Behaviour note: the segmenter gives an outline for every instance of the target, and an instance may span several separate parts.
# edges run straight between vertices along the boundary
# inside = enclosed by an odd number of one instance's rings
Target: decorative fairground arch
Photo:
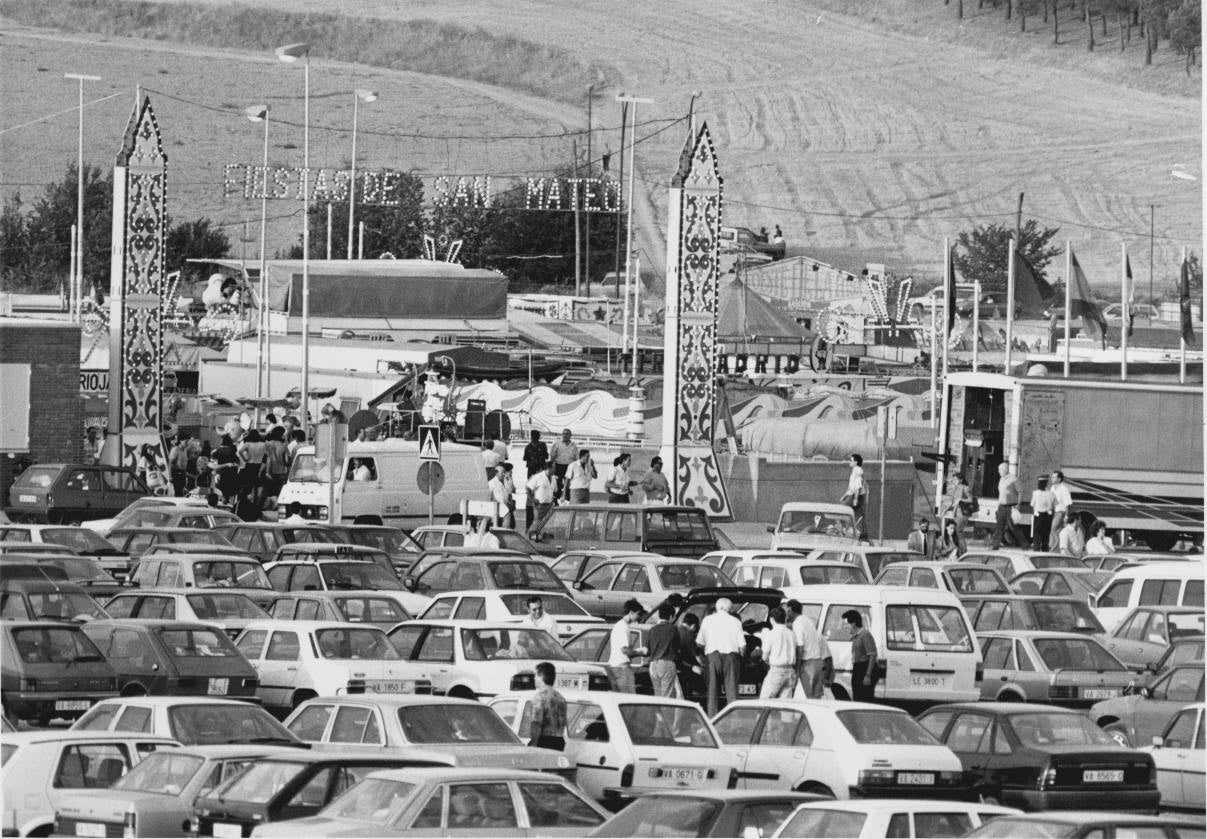
[[[689,136],[670,187],[668,207],[666,305],[664,355],[662,458],[667,468],[673,503],[701,507],[712,517],[730,517],[730,506],[714,447],[714,418],[720,225],[722,212],[722,180],[706,123],[694,137]]]
[[[137,467],[138,449],[149,443],[164,457],[160,435],[163,341],[163,298],[165,271],[166,177],[167,157],[148,96],[135,106],[114,168],[110,303],[110,336],[109,417],[103,460],[109,464]]]

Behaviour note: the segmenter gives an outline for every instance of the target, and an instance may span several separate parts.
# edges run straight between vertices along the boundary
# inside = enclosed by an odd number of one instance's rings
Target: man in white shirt
[[[549,461],[527,481],[528,498],[527,503],[533,511],[532,524],[540,523],[552,508],[556,492],[555,483],[555,463]]]
[[[644,609],[638,600],[631,599],[625,603],[625,614],[612,628],[610,638],[608,669],[614,692],[636,693],[635,678],[631,658],[641,656],[646,652],[644,648],[630,645],[629,629],[631,624],[637,623]]]
[[[825,659],[831,657],[827,642],[820,634],[813,620],[802,614],[802,606],[798,600],[790,600],[785,604],[793,634],[797,645],[799,665],[799,676],[807,698],[823,698],[824,686]]]
[[[295,501],[288,503],[287,510],[288,516],[282,520],[281,524],[298,525],[309,525],[311,522],[301,516],[301,506],[300,502]]]
[[[792,698],[797,682],[797,648],[793,632],[785,626],[786,616],[785,611],[779,607],[774,607],[769,612],[770,627],[760,633],[762,653],[763,657],[769,668],[760,692],[760,699]]]
[[[501,464],[496,467],[494,476],[488,481],[487,488],[491,499],[498,507],[498,516],[505,526],[509,513],[509,503],[510,497],[504,468]]]
[[[738,700],[737,679],[741,656],[745,649],[745,637],[740,620],[731,614],[732,601],[723,597],[715,602],[715,611],[703,618],[696,642],[704,651],[707,663],[707,713],[711,719],[719,710],[719,689],[723,680],[727,703]]]
[[[1053,515],[1049,533],[1058,537],[1068,521],[1070,507],[1072,502],[1071,493],[1065,481],[1063,471],[1055,470],[1050,474],[1049,488],[1053,501]]]
[[[493,447],[493,441],[488,440],[483,444],[482,453],[482,457],[485,468],[485,474],[488,481],[495,477],[496,472],[496,468],[503,460]]]
[[[527,601],[528,614],[521,623],[527,626],[547,631],[556,641],[559,637],[559,627],[555,619],[544,610],[542,598],[533,594]]]
[[[840,503],[846,504],[852,508],[856,521],[856,527],[861,538],[866,537],[865,512],[865,503],[867,491],[862,464],[863,460],[861,455],[853,453],[847,458],[851,468],[848,483],[846,490],[840,499]]]
[[[566,475],[567,482],[569,487],[569,496],[571,503],[589,503],[591,482],[598,476],[588,449],[581,449],[577,460],[569,465]]]

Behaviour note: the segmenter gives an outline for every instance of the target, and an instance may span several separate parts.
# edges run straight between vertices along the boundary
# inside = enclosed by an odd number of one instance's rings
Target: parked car
[[[1113,629],[1131,609],[1140,606],[1182,606],[1203,609],[1205,570],[1202,560],[1195,562],[1151,562],[1118,571],[1113,579],[1096,598],[1095,613],[1107,629]]]
[[[81,587],[93,597],[98,599],[110,596],[123,589],[123,585],[105,571],[98,561],[91,557],[80,556],[63,550],[59,552],[15,553],[5,554],[4,562],[8,563],[31,564],[43,567],[54,566],[64,571],[66,579],[73,584]]]
[[[256,828],[255,837],[338,836],[410,836],[414,835],[579,837],[605,820],[607,813],[566,780],[542,773],[492,768],[403,769],[374,771],[316,815]]]
[[[151,546],[185,544],[215,546],[223,548],[234,547],[222,534],[207,528],[181,527],[139,526],[141,527],[124,527],[110,531],[107,539],[114,547],[134,560],[141,558]]]
[[[202,555],[200,554],[228,556],[252,560],[257,557],[231,545],[180,542],[182,543],[167,543],[153,544],[144,551],[140,559],[161,556]]]
[[[95,532],[102,536],[107,536],[112,529],[133,523],[134,515],[141,511],[150,508],[167,509],[175,507],[187,507],[197,510],[205,510],[209,504],[203,499],[191,496],[178,497],[172,496],[153,496],[148,494],[133,499],[119,512],[109,518],[91,519],[83,522],[82,526]]]
[[[433,552],[425,552],[411,568],[402,583],[408,590],[430,597],[449,591],[491,589],[532,589],[567,594],[571,592],[554,574],[547,563],[516,552],[446,549]]]
[[[715,567],[699,561],[644,555],[620,560],[607,560],[572,584],[574,600],[589,613],[605,620],[616,621],[624,615],[626,602],[636,600],[649,610],[673,594],[684,595],[694,589],[732,586],[733,582]]]
[[[1029,571],[1062,568],[1076,570],[1086,570],[1085,566],[1078,558],[1064,554],[1031,551],[1008,548],[993,550],[975,549],[967,552],[958,558],[959,562],[989,566],[998,571],[1005,579],[1010,580],[1018,575]]]
[[[210,529],[223,525],[239,522],[240,518],[228,509],[192,504],[173,504],[142,507],[129,513],[121,522],[110,528],[105,535],[110,535],[117,530],[152,527],[158,528]]]
[[[544,613],[556,620],[557,630],[555,637],[560,641],[565,641],[585,629],[603,624],[602,619],[591,615],[572,599],[563,594],[537,590],[506,591],[487,589],[450,592],[435,596],[420,620],[481,620],[522,624],[529,614],[528,600],[539,596]]]
[[[1105,636],[1105,631],[1084,599],[1074,598],[1036,597],[1017,595],[976,595],[980,602],[973,607],[969,598],[966,607],[976,632],[1002,630],[1038,630],[1082,633],[1088,635]]]
[[[423,549],[422,545],[410,534],[400,528],[383,525],[357,524],[345,524],[325,525],[337,538],[339,542],[377,549],[386,552],[394,563],[396,569],[408,567]]]
[[[490,707],[470,700],[420,695],[394,696],[371,695],[326,697],[311,699],[299,706],[285,721],[285,726],[317,750],[348,748],[351,743],[363,753],[385,755],[422,755],[432,764],[524,769],[552,773],[569,779],[574,777],[574,764],[566,755],[526,746]]]
[[[1169,815],[1151,816],[1106,812],[1071,811],[1008,816],[994,819],[965,835],[966,839],[1016,839],[1020,837],[1044,837],[1048,839],[1130,839],[1135,836],[1156,839],[1200,839],[1204,833],[1203,820],[1173,819]]]
[[[1143,606],[1130,611],[1104,640],[1113,653],[1127,664],[1138,667],[1147,667],[1157,662],[1178,638],[1191,636],[1202,637],[1205,629],[1204,612],[1202,608],[1189,607]]]
[[[1084,569],[1056,568],[1024,572],[1014,577],[1010,582],[1013,591],[1030,596],[1057,597],[1083,597],[1089,603],[1102,587],[1112,576],[1110,572],[1097,572]]]
[[[717,567],[724,573],[732,578],[734,570],[740,561],[747,560],[757,560],[779,558],[803,557],[805,552],[784,550],[770,551],[762,549],[749,549],[723,548],[704,555],[700,560]]]
[[[683,791],[669,791],[642,796],[589,835],[593,837],[653,837],[657,836],[708,837],[770,836],[798,805],[816,800],[817,796],[800,793],[740,790],[711,790],[705,792]]]
[[[959,756],[974,791],[985,803],[997,803],[1029,811],[1090,808],[1096,807],[1154,811],[1159,803],[1155,768],[1151,755],[1121,747],[1079,711],[1047,705],[993,702],[938,705],[923,712],[917,721]]]
[[[109,616],[116,619],[161,620],[176,620],[205,623],[221,627],[230,638],[235,638],[249,622],[267,617],[267,613],[242,592],[217,589],[174,588],[148,588],[134,590],[112,597],[105,605]]]
[[[305,621],[264,620],[249,623],[235,642],[237,646],[259,675],[258,696],[267,709],[290,711],[308,699],[345,692],[394,693],[431,692],[431,685],[426,676],[427,666],[408,664],[398,654],[381,628],[363,624]]]
[[[338,796],[373,772],[385,769],[419,766],[430,767],[440,765],[423,754],[370,754],[360,750],[313,752],[299,750],[288,754],[260,759],[246,770],[195,800],[190,829],[191,836],[210,836],[226,839],[252,836],[254,831],[263,830],[265,825],[313,816]],[[300,835],[291,824],[289,836]]]
[[[814,793],[830,798],[894,797],[965,798],[968,793],[959,759],[904,711],[886,706],[825,700],[758,700],[732,702],[712,720],[720,738],[738,760],[739,788],[794,790]]]
[[[555,507],[529,531],[533,542],[546,556],[556,556],[569,551],[607,549],[636,551],[696,559],[720,547],[705,511],[699,507],[655,506],[624,504],[591,503],[587,504],[566,504]]]
[[[842,562],[861,568],[869,580],[874,580],[883,569],[897,563],[915,561],[922,556],[918,553],[886,546],[856,545],[820,546],[808,552],[807,557],[811,561],[834,562]]]
[[[504,622],[457,620],[415,620],[397,626],[389,632],[389,639],[402,658],[422,668],[435,693],[472,699],[525,688],[535,689],[534,667],[543,660],[553,662],[557,670],[556,688],[563,689],[611,690],[611,684],[606,669],[598,664],[577,662],[545,631]]]
[[[463,548],[466,533],[464,525],[423,525],[412,531],[411,537],[419,546],[420,552],[445,547]],[[540,548],[522,533],[512,528],[492,528],[491,533],[498,539],[500,548],[526,554],[538,560],[544,556]]]
[[[106,573],[124,575],[128,567],[128,557],[118,548],[108,542],[98,534],[85,528],[48,525],[25,524],[0,526],[0,543],[9,544],[39,545],[44,544],[62,546],[77,555],[95,559]]]
[[[170,620],[97,620],[83,625],[84,632],[102,652],[117,674],[119,691],[123,696],[152,695],[200,695],[254,698],[258,684],[256,672],[221,629],[210,624]]]
[[[2,825],[5,836],[50,836],[54,830],[55,814],[64,799],[79,790],[109,788],[144,757],[160,749],[168,749],[180,745],[174,740],[138,732],[81,732],[57,729],[41,731],[23,731],[6,734],[1,748],[3,757],[0,767],[0,787],[2,791]]]
[[[145,485],[132,469],[92,464],[68,463],[33,464],[20,474],[11,486],[6,514],[14,522],[24,523],[77,524],[85,520],[113,516],[141,496],[150,494]]]
[[[720,790],[736,787],[738,766],[735,758],[722,744],[698,704],[678,699],[606,692],[563,691],[567,704],[566,758],[577,767],[576,783],[585,793],[611,809],[617,809],[643,795],[690,786],[694,790]],[[531,691],[503,694],[489,704],[520,737],[528,737],[534,695]]]
[[[316,562],[323,559],[344,561],[351,560],[364,560],[372,563],[389,575],[397,576],[395,565],[389,554],[379,549],[349,544],[331,543],[295,543],[280,546],[266,567],[286,562]]]
[[[195,800],[245,770],[257,760],[285,752],[281,747],[249,744],[180,747],[160,750],[149,755],[107,789],[73,791],[62,795],[55,814],[56,833],[67,836],[187,837]]]
[[[117,695],[117,677],[112,667],[78,625],[65,623],[13,621],[4,620],[0,625],[0,692],[4,715],[11,720],[34,720],[44,727],[54,718],[75,719],[88,710],[95,701]]]
[[[341,540],[335,533],[324,525],[315,523],[300,525],[281,522],[233,522],[217,526],[215,530],[236,546],[258,558],[262,562],[270,562],[279,547],[286,544],[336,543]]]
[[[657,557],[661,555],[636,551],[616,550],[582,550],[568,551],[550,561],[550,566],[556,576],[568,587],[585,576],[605,562],[614,561],[624,561],[648,557]]]
[[[300,741],[259,705],[243,700],[199,695],[195,696],[129,696],[107,699],[92,706],[73,726],[73,730],[94,732],[135,730],[172,738],[185,745],[244,744],[252,743],[285,746],[298,746]]]
[[[1173,716],[1189,703],[1204,701],[1204,664],[1201,661],[1177,666],[1147,685],[1127,694],[1095,704],[1088,712],[1089,718],[1102,728],[1120,745],[1140,747],[1150,743],[1153,737],[1161,734]]]
[[[268,608],[269,616],[276,620],[310,620],[363,623],[387,629],[412,617],[404,606],[398,592],[366,591],[308,591],[279,595],[272,600]]]
[[[945,801],[921,801],[913,799],[890,799],[817,802],[801,805],[782,824],[772,836],[784,839],[884,839],[888,837],[914,838],[963,836],[969,831],[1001,816],[1019,814],[1020,810],[980,803]]]
[[[783,590],[788,597],[794,597],[793,589],[801,586],[824,584],[869,584],[871,580],[862,568],[854,564],[837,560],[821,560],[809,559],[798,554],[785,553],[777,555],[760,555],[740,560],[729,574],[736,585],[775,588]]]
[[[1152,754],[1157,769],[1162,809],[1176,809],[1202,814],[1207,805],[1204,778],[1207,773],[1207,745],[1204,734],[1204,717],[1207,706],[1200,702],[1186,707],[1176,713],[1160,736],[1153,739],[1151,748],[1145,749]]]
[[[978,633],[984,660],[984,676],[980,698],[992,701],[1047,702],[1068,707],[1088,707],[1095,702],[1121,695],[1136,678],[1136,673],[1115,657],[1097,640],[1082,634],[1039,631],[998,631]]]
[[[45,570],[59,570],[42,566],[31,566],[17,565],[17,569],[31,567],[41,575],[18,578],[5,578],[0,584],[0,618],[7,620],[34,621],[66,621],[81,622],[85,620],[109,617],[105,610],[82,588],[64,579],[49,579],[45,574]],[[5,570],[12,570],[14,566],[10,566]]]
[[[859,544],[859,524],[851,507],[843,504],[812,502],[789,502],[782,505],[776,524],[767,528],[772,535],[770,547],[772,551],[810,549],[830,546]]]
[[[242,594],[261,606],[266,605],[276,593],[260,562],[235,556],[209,553],[197,554],[156,555],[142,559],[131,573],[131,580],[140,587],[213,589]]]
[[[975,596],[989,594],[1012,594],[1010,586],[995,569],[987,567],[956,562],[911,561],[892,564],[882,569],[875,581],[877,585],[895,585],[943,589],[953,594],[963,602],[975,602]]]

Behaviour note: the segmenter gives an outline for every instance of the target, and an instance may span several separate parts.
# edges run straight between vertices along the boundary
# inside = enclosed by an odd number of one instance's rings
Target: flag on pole
[[[1018,310],[1016,316],[1024,314],[1035,316],[1041,314],[1048,300],[1054,296],[1054,291],[1051,285],[1042,279],[1018,249],[1015,249],[1015,295]]]
[[[1094,301],[1091,294],[1089,284],[1076,256],[1072,254],[1071,262],[1072,270],[1072,281],[1070,285],[1070,317],[1081,317],[1086,334],[1099,341],[1105,350],[1106,344],[1106,322],[1100,308]]]
[[[1188,260],[1183,258],[1180,277],[1180,304],[1181,336],[1187,347],[1194,347],[1194,334],[1192,320],[1192,308],[1190,282],[1190,269]]]
[[[1126,333],[1130,338],[1134,333],[1135,305],[1135,286],[1129,257],[1125,254],[1125,265],[1124,284],[1121,297],[1125,305],[1127,318]]]
[[[949,337],[956,322],[956,285],[954,263],[953,259],[954,247],[948,247],[946,258],[944,282],[945,286],[944,300],[946,324],[946,333]]]

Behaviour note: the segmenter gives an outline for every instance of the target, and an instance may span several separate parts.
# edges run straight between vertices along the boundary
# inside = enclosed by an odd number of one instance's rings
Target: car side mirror
[[[1141,687],[1139,692],[1142,697],[1146,699],[1152,699],[1152,692],[1149,687],[1145,686],[1146,687]]]
[[[592,587],[588,584],[586,584],[581,580],[577,580],[572,583],[572,588],[581,591],[590,589]]]
[[[775,531],[775,527],[771,525],[768,525],[766,529],[768,533],[774,533]],[[747,830],[753,829],[757,831],[757,828],[747,828]]]
[[[1159,735],[1154,735],[1152,738],[1152,744],[1153,748],[1158,749],[1164,747],[1164,740],[1163,736]]]
[[[403,584],[406,589],[410,591],[414,592],[416,587],[416,582],[414,578],[410,577],[403,578]]]

